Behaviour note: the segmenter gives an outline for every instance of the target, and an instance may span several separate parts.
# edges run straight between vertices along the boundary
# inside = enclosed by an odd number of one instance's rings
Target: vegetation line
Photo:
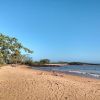
[[[28,57],[27,52],[28,54],[32,54],[33,52],[33,51],[29,49],[24,46],[14,37],[10,37],[5,35],[1,33],[0,34],[0,66],[1,66],[5,64],[26,64],[32,66],[54,66],[69,65],[99,65],[97,64],[84,63],[78,62],[56,62],[58,63],[54,62],[50,62],[50,60],[48,59],[42,59],[39,61],[33,61],[33,60],[29,55]],[[21,52],[23,51],[27,53],[23,55]]]

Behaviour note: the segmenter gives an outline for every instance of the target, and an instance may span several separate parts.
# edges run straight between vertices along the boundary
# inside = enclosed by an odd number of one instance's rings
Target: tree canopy
[[[50,63],[50,60],[48,59],[41,59],[40,62],[40,64],[46,64]]]
[[[28,53],[32,53],[34,52],[29,49],[23,46],[19,41],[17,41],[19,40],[14,37],[10,37],[5,35],[1,33],[0,34],[0,63],[7,63],[11,62],[12,59],[15,63],[19,58],[21,58],[22,55],[21,52],[23,50]]]

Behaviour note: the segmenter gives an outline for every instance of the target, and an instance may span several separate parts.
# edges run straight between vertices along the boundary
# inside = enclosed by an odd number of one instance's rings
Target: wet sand
[[[5,66],[0,68],[0,100],[100,100],[100,80],[93,79],[80,77],[78,76],[66,75],[61,73],[53,72],[49,72],[37,70],[35,70],[27,68],[28,66],[23,65],[23,66],[12,67],[9,65],[10,66]]]

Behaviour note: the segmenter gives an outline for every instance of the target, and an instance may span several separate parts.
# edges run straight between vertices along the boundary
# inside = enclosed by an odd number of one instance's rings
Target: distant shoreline
[[[95,66],[100,66],[100,64],[55,64],[51,63],[52,64],[35,64],[30,66],[39,67],[56,67],[69,66],[79,65],[80,66],[86,66],[87,65],[87,66],[91,65],[92,66],[97,65]]]

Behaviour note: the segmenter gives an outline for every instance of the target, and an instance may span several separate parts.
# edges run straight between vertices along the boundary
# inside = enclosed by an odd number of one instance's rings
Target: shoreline
[[[34,70],[38,70],[48,72],[58,74],[64,75],[68,75],[77,77],[84,78],[88,78],[93,79],[100,80],[100,78],[94,77],[87,75],[80,74],[71,72],[67,72],[55,71],[44,70],[38,69],[32,69]]]
[[[50,72],[38,70],[32,69],[28,67],[30,66],[23,65],[19,65],[16,67],[12,67],[9,65],[0,68],[0,100],[100,100],[100,80],[88,78],[77,76],[63,74],[55,72]]]
[[[66,73],[58,71],[54,71],[50,70],[52,71],[46,70],[36,69],[32,68],[29,66],[27,67],[22,67],[22,68],[27,70],[34,71],[38,72],[43,73],[46,75],[58,76],[59,77],[66,78],[71,77],[73,79],[77,79],[77,78],[81,80],[88,80],[95,81],[93,80],[97,81],[100,81],[100,79],[91,77],[78,75],[70,73]],[[25,66],[27,66],[26,64]]]
[[[42,68],[41,66],[39,67],[34,66],[36,67],[30,67],[34,70],[35,68],[35,70],[39,70],[51,72],[53,71],[53,72],[65,74],[67,75],[68,73],[70,75],[84,77],[89,78],[96,79],[100,80],[100,74],[91,72],[89,73],[90,72],[86,72],[79,70],[64,70],[66,71],[62,70],[64,71],[56,70],[51,69],[56,67],[44,67]],[[81,67],[83,66],[79,65],[77,65]],[[73,66],[75,65],[70,65]],[[88,66],[90,66],[89,64]],[[63,65],[62,67],[64,67]],[[86,65],[85,67],[87,67]],[[92,66],[93,66],[93,65],[92,64]],[[67,67],[67,66],[66,65],[66,67]],[[47,69],[46,70],[46,68],[47,68]]]

